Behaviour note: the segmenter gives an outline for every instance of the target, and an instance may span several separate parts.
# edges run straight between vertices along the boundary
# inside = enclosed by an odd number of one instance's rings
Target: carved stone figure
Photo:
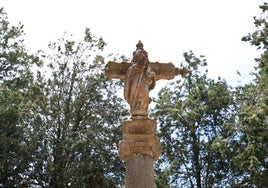
[[[144,50],[143,45],[140,40],[136,46],[136,51],[133,52],[133,58],[131,63],[126,62],[118,63],[112,61],[108,62],[105,68],[105,73],[107,77],[111,79],[115,78],[125,80],[124,96],[130,106],[131,119],[148,119],[148,106],[150,102],[149,92],[154,88],[157,80],[164,79],[172,79],[179,74],[183,77],[188,73],[188,70],[184,68],[182,69],[177,68],[171,63],[167,63],[149,62],[148,53]]]
[[[133,119],[143,119],[147,117],[148,117],[148,106],[150,102],[149,93],[149,91],[153,89],[155,87],[156,77],[155,72],[150,69],[149,63],[148,56],[147,52],[143,49],[143,45],[140,40],[139,43],[136,45],[137,49],[133,53],[132,65],[129,67],[126,74],[124,92],[124,96],[130,106],[130,113]]]

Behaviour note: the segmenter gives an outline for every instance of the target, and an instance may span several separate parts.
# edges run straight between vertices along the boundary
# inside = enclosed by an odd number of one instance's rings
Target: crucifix
[[[150,90],[154,89],[157,80],[165,79],[169,80],[180,74],[183,78],[190,72],[185,68],[177,68],[171,63],[167,63],[149,62],[148,53],[144,50],[142,42],[139,41],[133,54],[132,60],[130,63],[126,62],[119,63],[110,61],[105,65],[105,74],[110,79],[118,79],[125,80],[124,93],[124,97],[129,105],[131,118],[123,123],[123,140],[120,141],[119,146],[119,156],[121,160],[125,161],[126,165],[126,171],[125,184],[126,188],[147,188],[154,187],[154,176],[153,161],[157,160],[161,152],[161,146],[155,134],[156,132],[156,121],[152,120],[148,118],[148,107],[151,101],[149,95]]]

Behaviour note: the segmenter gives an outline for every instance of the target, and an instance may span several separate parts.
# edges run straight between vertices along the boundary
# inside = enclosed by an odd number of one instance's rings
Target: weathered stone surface
[[[140,40],[136,47],[136,51],[133,52],[133,58],[131,63],[124,62],[120,63],[112,62],[113,61],[108,62],[105,68],[105,73],[107,77],[111,79],[114,78],[125,80],[124,92],[124,96],[130,107],[130,111],[131,119],[124,122],[123,127],[123,140],[120,141],[119,146],[119,155],[120,159],[125,161],[126,165],[126,171],[125,184],[126,188],[154,188],[154,173],[153,162],[159,158],[161,151],[161,146],[159,140],[156,135],[156,122],[148,118],[148,107],[151,100],[149,96],[150,90],[154,89],[157,80],[164,79],[170,79],[179,74],[184,77],[189,71],[185,68],[181,69],[177,68],[171,63],[153,63],[149,61],[147,52],[143,49],[143,45]]]
[[[152,68],[150,69],[156,73],[156,80],[165,79],[169,80],[174,78],[177,75],[182,75],[182,77],[185,77],[188,72],[189,71],[185,68],[178,68],[172,63],[164,63],[154,62],[150,62],[149,65]],[[126,62],[117,63],[117,62],[110,61],[106,64],[105,68],[105,72],[106,76],[110,79],[116,79],[125,80],[126,76],[127,69],[131,66],[132,63]]]
[[[121,140],[119,144],[119,155],[120,159],[126,161],[131,155],[139,153],[144,154],[151,156],[154,160],[157,160],[159,157],[162,150],[159,141],[155,135],[124,135],[124,140]]]
[[[125,161],[126,165],[126,171],[125,184],[126,188],[153,188],[155,183],[154,182],[154,176],[153,159],[151,156],[138,153],[135,153]]]
[[[127,101],[130,107],[130,111],[131,119],[148,119],[148,107],[151,101],[149,94],[150,90],[154,89],[157,80],[164,79],[173,79],[177,75],[181,75],[184,77],[189,71],[185,68],[180,69],[176,67],[171,63],[154,63],[149,61],[148,54],[143,47],[143,45],[140,40],[136,47],[136,51],[133,52],[133,58],[131,63],[126,62],[118,63],[111,61],[106,64],[105,69],[105,73],[107,77],[111,79],[114,78],[118,79],[125,80],[124,93],[124,97]]]
[[[161,146],[159,140],[155,134],[156,134],[156,121],[148,119],[144,120],[128,120],[124,122],[123,135],[123,140],[120,141],[119,146],[119,155],[120,159],[126,161],[131,155],[139,153],[144,154],[151,156],[153,160],[157,160],[158,159],[161,152]]]
[[[132,121],[134,120],[128,120],[123,123],[123,133],[126,134],[155,134],[156,132],[157,126],[156,121],[150,120],[151,119],[148,119],[144,120],[138,120]]]

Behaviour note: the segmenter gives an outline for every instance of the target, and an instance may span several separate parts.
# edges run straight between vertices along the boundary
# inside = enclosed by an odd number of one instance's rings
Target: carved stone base
[[[153,160],[157,160],[158,159],[161,152],[161,146],[159,141],[156,135],[155,136],[156,130],[156,122],[153,120],[147,119],[145,120],[129,120],[124,122],[123,129],[123,140],[120,141],[119,146],[119,155],[120,159],[126,161],[131,155],[136,154],[143,154],[151,156]]]
[[[119,156],[121,160],[125,161],[126,165],[126,171],[125,184],[126,188],[153,188],[155,183],[154,182],[154,171],[153,162],[158,159],[161,152],[161,146],[159,141],[156,135],[156,121],[147,119],[140,120],[136,119],[124,121],[123,128],[123,140],[120,141],[119,146]]]
[[[145,135],[137,134],[135,135],[124,135],[124,140],[121,140],[119,144],[119,155],[120,159],[125,161],[133,154],[138,154],[136,153],[145,154],[150,156],[155,160],[157,160],[158,159],[161,152],[161,147],[157,138],[155,135]]]

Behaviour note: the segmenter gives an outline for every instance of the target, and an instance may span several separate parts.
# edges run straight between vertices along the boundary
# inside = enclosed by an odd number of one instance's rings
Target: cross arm
[[[156,80],[165,79],[169,80],[174,78],[175,76],[180,74],[184,78],[189,71],[185,68],[180,69],[180,68],[175,67],[174,64],[170,63],[164,63],[154,62],[156,63],[150,62],[149,65],[150,69],[156,73]],[[105,69],[105,73],[108,78],[111,79],[116,78],[114,79],[119,79],[124,80],[126,75],[127,70],[132,63],[125,62],[119,63],[111,61],[110,61],[106,64]]]
[[[114,79],[112,78],[124,80],[125,78],[125,77],[127,70],[131,64],[132,63],[125,62],[119,63],[111,61],[110,61],[106,64],[105,69],[105,75],[110,79]]]

